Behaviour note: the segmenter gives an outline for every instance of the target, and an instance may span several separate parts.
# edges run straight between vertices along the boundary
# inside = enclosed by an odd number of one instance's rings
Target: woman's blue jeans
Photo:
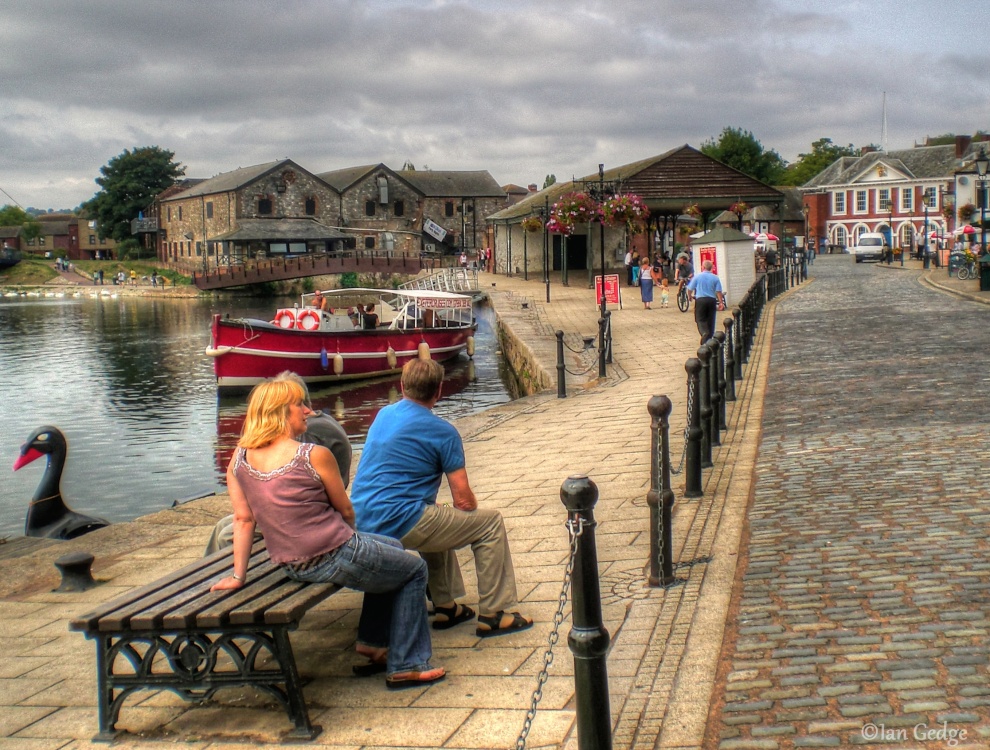
[[[406,552],[397,540],[376,534],[355,533],[348,542],[327,555],[324,561],[303,572],[294,572],[289,567],[284,568],[287,575],[296,580],[313,583],[331,583],[365,592],[358,630],[358,641],[374,648],[388,647],[387,675],[408,671],[421,671],[428,668],[432,650],[426,603],[427,566],[419,556]]]

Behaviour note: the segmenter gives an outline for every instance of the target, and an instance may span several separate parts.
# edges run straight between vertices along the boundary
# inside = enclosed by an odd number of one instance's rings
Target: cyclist
[[[689,262],[687,254],[682,253],[677,256],[675,268],[675,274],[674,279],[677,284],[679,295],[684,285],[692,279],[694,275],[694,266]]]

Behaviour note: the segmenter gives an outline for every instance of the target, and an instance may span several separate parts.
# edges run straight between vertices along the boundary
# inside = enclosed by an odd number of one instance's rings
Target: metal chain
[[[688,385],[687,420],[683,435],[683,439],[682,452],[676,469],[672,468],[671,475],[677,475],[681,473],[686,455],[686,450],[690,429],[690,425],[695,396],[695,390],[693,381],[689,378]]]
[[[657,520],[657,528],[658,570],[659,578],[662,579],[664,570],[665,550],[663,528],[663,512],[664,492],[667,488],[664,485],[663,458],[662,441],[658,441],[658,446],[660,454],[657,457],[658,479],[657,498],[658,505]]]
[[[583,532],[584,526],[584,519],[578,516],[567,519],[566,525],[569,536],[570,553],[564,575],[563,584],[559,597],[558,608],[553,618],[553,627],[548,637],[548,648],[544,655],[543,666],[537,677],[537,686],[533,693],[530,707],[526,714],[522,729],[515,745],[517,750],[525,750],[526,740],[537,711],[537,707],[542,698],[542,690],[549,677],[549,669],[554,659],[553,649],[559,640],[559,629],[564,619],[564,610],[568,600],[571,581],[577,550],[577,541]]]

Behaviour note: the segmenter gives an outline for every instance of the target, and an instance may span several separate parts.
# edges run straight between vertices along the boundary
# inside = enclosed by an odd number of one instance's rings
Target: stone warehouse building
[[[160,194],[148,211],[149,219],[135,220],[134,233],[154,237],[159,260],[192,270],[242,263],[250,259],[342,252],[350,250],[406,254],[473,251],[484,238],[484,218],[504,206],[505,194],[487,171],[394,171],[383,164],[353,167],[315,175],[289,159],[229,171],[207,180],[188,181],[183,189],[172,188]]]

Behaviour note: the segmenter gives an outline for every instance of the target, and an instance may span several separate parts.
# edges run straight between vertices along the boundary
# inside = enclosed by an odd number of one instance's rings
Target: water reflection
[[[209,339],[209,322],[215,311],[250,317],[266,317],[278,302],[271,300],[212,301],[195,299],[91,298],[87,297],[29,301],[0,299],[0,472],[0,536],[22,533],[27,504],[44,468],[40,461],[14,473],[10,469],[22,442],[36,428],[46,423],[59,427],[67,436],[69,447],[62,494],[78,510],[119,522],[172,504],[173,500],[218,488],[223,474],[222,457],[236,441],[237,426],[228,420],[243,416],[244,397],[218,401],[210,360],[203,353]],[[473,378],[468,371],[472,363],[462,359],[448,369],[452,381],[437,411],[452,417],[479,411],[510,399],[500,380],[501,362],[497,355],[490,309],[480,307]],[[333,413],[342,407],[344,428],[359,442],[376,410],[398,394],[396,379],[314,392],[317,405]]]

